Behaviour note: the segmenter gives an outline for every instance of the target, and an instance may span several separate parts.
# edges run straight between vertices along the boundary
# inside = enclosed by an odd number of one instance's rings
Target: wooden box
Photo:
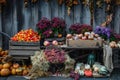
[[[97,48],[102,47],[102,40],[66,40],[67,46],[70,47],[74,47],[87,48],[94,48],[99,47]]]
[[[26,56],[30,56],[34,55],[34,52],[40,50],[40,42],[19,42],[9,41],[9,54],[13,56],[24,56],[22,57]]]

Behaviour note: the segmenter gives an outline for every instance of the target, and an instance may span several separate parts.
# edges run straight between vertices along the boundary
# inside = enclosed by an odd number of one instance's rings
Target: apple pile
[[[74,35],[70,34],[67,34],[66,38],[70,40],[79,40],[77,39],[86,40],[102,40],[102,39],[99,35],[94,33],[95,32],[86,32],[83,34],[72,34]]]
[[[18,41],[31,42],[38,42],[40,39],[40,35],[39,37],[38,33],[31,29],[26,29],[28,30],[22,30],[16,34],[10,39],[13,41]]]

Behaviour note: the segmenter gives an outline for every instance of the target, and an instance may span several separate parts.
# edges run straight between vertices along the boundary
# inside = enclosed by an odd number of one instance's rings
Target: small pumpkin
[[[24,76],[28,74],[28,70],[27,69],[23,70],[22,76],[23,75]]]
[[[91,70],[87,70],[87,68],[84,72],[85,76],[87,77],[91,77],[92,75],[92,71]]]
[[[84,71],[83,70],[79,70],[79,74],[82,76],[84,76]]]
[[[4,55],[8,55],[8,50],[5,50],[4,53]]]
[[[1,56],[5,55],[4,54],[4,51],[1,51]]]
[[[85,69],[90,69],[90,65],[89,64],[85,64]]]
[[[94,67],[94,71],[97,72],[99,71],[99,69],[96,65],[96,67]]]
[[[10,74],[10,70],[8,69],[2,69],[0,73],[2,77],[3,76],[8,76]]]
[[[16,69],[16,74],[21,76],[22,74],[22,68],[20,67]]]
[[[27,65],[23,65],[22,67],[23,69],[27,69],[28,68]]]
[[[14,63],[13,66],[13,68],[17,69],[17,67],[18,69],[20,65],[18,63]]]
[[[6,69],[10,68],[10,64],[9,63],[5,63],[4,65],[3,63],[3,68]]]
[[[16,75],[16,69],[12,69],[11,72],[12,75]]]

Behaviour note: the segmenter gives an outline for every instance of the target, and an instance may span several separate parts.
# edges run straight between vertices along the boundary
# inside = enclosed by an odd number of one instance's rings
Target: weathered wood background
[[[61,5],[62,6],[58,5],[57,0],[50,0],[50,2],[46,2],[43,0],[38,0],[38,2],[34,4],[30,2],[32,1],[30,0],[29,1],[27,7],[24,6],[24,1],[22,0],[7,0],[7,4],[3,6],[1,6],[0,19],[0,32],[4,32],[8,34],[10,37],[12,36],[20,30],[22,29],[26,29],[31,28],[35,30],[36,29],[36,25],[39,20],[43,17],[46,17],[50,19],[54,17],[60,17],[64,18],[67,24],[67,28],[69,28],[70,25],[74,23],[78,23],[78,22],[82,24],[90,24],[90,18],[91,20],[89,7],[85,6],[80,3],[79,5],[73,7],[71,13],[69,17],[67,14],[67,10],[65,4]],[[105,4],[101,7],[103,8],[99,8],[95,6],[94,20],[94,24],[93,28],[94,28],[98,25],[105,21],[106,16],[105,9]],[[114,14],[112,23],[108,26],[111,27],[116,33],[120,33],[120,6],[115,6],[114,9]],[[0,34],[0,46],[5,47],[3,48],[8,48],[8,39],[7,37]],[[82,0],[78,0],[80,1]]]

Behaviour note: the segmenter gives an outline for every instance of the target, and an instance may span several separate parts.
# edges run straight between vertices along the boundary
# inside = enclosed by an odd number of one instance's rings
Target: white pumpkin
[[[84,76],[84,71],[83,70],[79,70],[79,75]]]
[[[85,64],[85,69],[90,69],[90,65],[89,64]]]

